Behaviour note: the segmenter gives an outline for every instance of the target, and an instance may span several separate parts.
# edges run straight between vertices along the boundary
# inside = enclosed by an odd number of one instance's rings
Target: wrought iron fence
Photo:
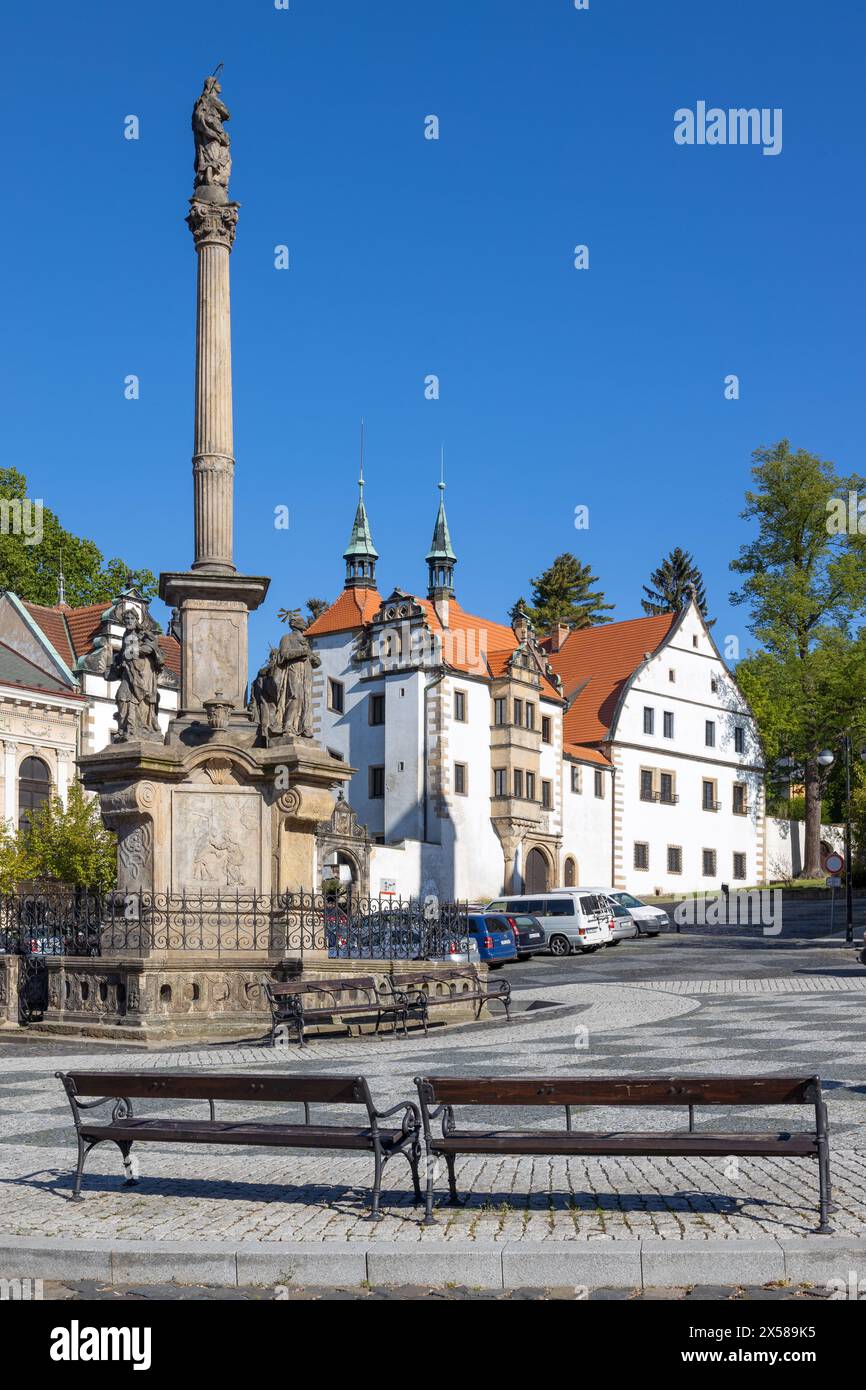
[[[157,951],[196,951],[216,955],[248,951],[265,952],[271,957],[293,956],[310,951],[326,951],[331,958],[352,960],[457,958],[468,955],[467,905],[435,899],[341,898],[319,893],[247,894],[109,894],[102,896],[83,892],[51,890],[0,897],[0,952],[43,958],[57,955],[94,956]]]

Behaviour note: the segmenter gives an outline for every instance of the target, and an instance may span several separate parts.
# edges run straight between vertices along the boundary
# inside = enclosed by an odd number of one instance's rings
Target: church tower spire
[[[361,454],[359,484],[359,498],[354,521],[348,545],[343,554],[346,564],[345,588],[376,589],[375,563],[378,557],[373,541],[364,501],[364,422],[362,418],[361,425]]]
[[[429,582],[428,587],[428,597],[434,601],[447,600],[454,597],[454,580],[453,573],[457,560],[452,546],[445,509],[444,448],[442,452],[439,488],[440,494],[439,505],[430,550],[427,556]]]

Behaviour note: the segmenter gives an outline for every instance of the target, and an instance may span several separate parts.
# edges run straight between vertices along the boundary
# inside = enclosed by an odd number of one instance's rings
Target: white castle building
[[[445,897],[483,901],[506,890],[534,892],[557,886],[615,884],[641,895],[759,884],[766,878],[762,751],[753,717],[694,602],[678,612],[578,630],[562,628],[540,639],[520,614],[511,627],[468,613],[454,596],[455,557],[445,512],[443,483],[430,552],[426,598],[398,589],[385,597],[377,591],[375,550],[365,506],[362,480],[341,595],[306,631],[322,661],[315,682],[316,732],[324,745],[356,769],[333,823],[320,828],[320,877],[350,876],[362,892],[408,897],[434,891]]]

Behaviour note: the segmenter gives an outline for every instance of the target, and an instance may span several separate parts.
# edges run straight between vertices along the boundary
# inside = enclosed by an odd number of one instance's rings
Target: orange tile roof
[[[646,653],[656,651],[669,635],[679,615],[674,612],[661,615],[623,621],[572,631],[559,651],[550,655],[551,665],[561,678],[566,697],[574,696],[564,717],[564,739],[567,744],[578,745],[600,742],[607,737],[619,697],[626,683],[644,659]]]
[[[443,655],[447,666],[476,675],[486,666],[488,675],[495,678],[505,675],[509,660],[519,645],[512,627],[467,613],[454,598],[449,601],[447,630],[443,628],[433,602],[427,599],[414,599],[423,609],[431,630],[434,634],[446,631],[463,639],[443,645]],[[541,688],[546,697],[558,700],[562,698],[554,683],[542,673]]]
[[[50,607],[23,601],[23,606],[41,629],[60,657],[70,668],[74,665],[75,655],[63,616],[65,607]]]
[[[612,767],[611,761],[601,752],[597,749],[589,746],[569,743],[563,745],[563,752],[566,757],[606,767]]]
[[[371,621],[381,606],[383,600],[376,590],[348,588],[343,590],[336,601],[312,623],[305,629],[305,635],[317,636],[351,630],[362,627]]]
[[[77,658],[92,651],[94,640],[99,631],[103,615],[113,604],[106,602],[74,608],[64,604],[49,607],[25,602],[24,606],[66,663],[72,668]],[[175,675],[180,676],[180,645],[174,637],[161,635],[159,639],[167,668]]]

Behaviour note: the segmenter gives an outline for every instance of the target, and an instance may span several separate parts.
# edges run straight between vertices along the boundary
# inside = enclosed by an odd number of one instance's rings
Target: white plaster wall
[[[369,697],[374,693],[385,693],[385,680],[361,681],[362,668],[351,660],[355,640],[352,633],[337,633],[314,638],[313,643],[321,659],[319,690],[315,703],[315,718],[319,726],[322,745],[333,750],[357,770],[345,788],[345,795],[361,823],[367,826],[371,835],[383,835],[385,830],[385,799],[370,799],[368,770],[371,765],[385,765],[385,727],[369,725]],[[344,684],[344,710],[342,715],[327,708],[329,677]]]
[[[673,640],[638,673],[627,695],[613,733],[615,758],[623,781],[621,835],[623,879],[627,888],[639,895],[662,891],[716,890],[722,882],[743,886],[763,880],[763,799],[762,756],[754,720],[694,610],[689,611]],[[642,767],[674,773],[677,802],[674,806],[640,800],[640,771]],[[716,812],[702,810],[702,779],[715,779],[721,808]],[[737,779],[747,783],[747,816],[732,814],[733,784]],[[634,841],[649,843],[649,871],[634,870]],[[682,874],[667,873],[667,845],[682,847]],[[702,849],[716,849],[716,876],[702,874]],[[733,880],[733,852],[746,853],[746,880]],[[643,734],[643,712],[646,705],[655,710],[654,734]],[[716,722],[715,747],[705,746],[705,720]],[[674,713],[674,738],[665,738],[663,713],[668,710]],[[745,729],[744,753],[735,753],[734,728],[739,725]],[[716,693],[712,690],[711,677],[719,683]]]
[[[490,748],[492,705],[488,683],[461,676],[448,676],[442,681],[443,711],[443,729],[447,750],[445,765],[445,797],[447,816],[441,827],[443,847],[442,869],[443,895],[465,900],[483,901],[501,890],[504,868],[502,847],[491,821],[492,778]],[[454,790],[454,765],[457,761],[466,764],[468,772],[467,795],[457,795]],[[454,692],[463,691],[466,697],[466,722],[454,719]]]
[[[779,880],[798,876],[804,863],[805,825],[803,821],[774,818],[766,818],[766,876],[768,881]],[[821,839],[838,851],[843,853],[844,839],[844,826],[840,824],[821,824]]]
[[[564,762],[562,776],[563,842],[558,885],[564,885],[564,861],[569,855],[576,860],[576,885],[606,885],[611,881],[612,808],[612,776],[607,770],[603,771],[605,796],[596,798],[594,787],[595,765],[579,764],[581,771],[581,792],[571,792],[571,762]]]

